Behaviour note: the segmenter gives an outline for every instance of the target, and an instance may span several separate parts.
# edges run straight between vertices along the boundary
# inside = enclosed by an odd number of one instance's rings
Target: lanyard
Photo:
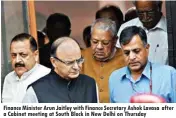
[[[150,82],[149,83],[150,93],[152,93],[152,65],[150,61]],[[137,92],[134,87],[131,81],[130,81],[132,89],[133,89],[133,91]]]

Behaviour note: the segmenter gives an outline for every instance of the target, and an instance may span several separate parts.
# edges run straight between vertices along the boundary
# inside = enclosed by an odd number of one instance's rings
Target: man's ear
[[[54,68],[56,67],[56,60],[52,57],[50,57],[50,61]]]
[[[149,50],[150,46],[149,44],[146,44],[145,48],[146,48],[148,54],[149,54]]]
[[[148,49],[150,48],[150,44],[146,44],[145,48],[146,46],[146,49]]]
[[[35,61],[38,62],[39,62],[39,51],[37,50],[34,51]]]

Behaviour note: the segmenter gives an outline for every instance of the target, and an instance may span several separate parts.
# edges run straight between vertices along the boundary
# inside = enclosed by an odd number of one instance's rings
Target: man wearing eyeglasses
[[[176,102],[176,70],[172,67],[165,65],[158,64],[154,63],[151,63],[148,59],[149,50],[150,46],[147,42],[147,36],[145,32],[142,28],[134,26],[130,26],[125,28],[122,32],[120,36],[120,42],[124,55],[127,66],[120,69],[114,71],[111,75],[109,80],[110,94],[110,101],[113,103],[118,103],[118,102],[122,103],[131,102],[143,103],[164,102],[162,101],[171,102]],[[153,99],[150,98],[152,97]]]
[[[79,46],[76,42],[76,41],[71,38],[67,37],[61,37],[54,42],[51,47],[50,58],[50,60],[54,68],[49,74],[43,77],[38,81],[29,86],[23,102],[32,103],[76,103],[95,103],[98,101],[97,94],[97,90],[96,83],[94,79],[88,76],[81,74],[80,73],[84,59],[81,55],[81,52]]]
[[[115,46],[117,39],[116,35],[117,31],[115,22],[109,19],[101,18],[102,19],[98,19],[92,24],[91,29],[91,48],[86,48],[88,49],[83,50],[83,55],[85,59],[85,61],[83,67],[83,73],[88,75],[94,78],[98,84],[100,101],[102,103],[108,103],[109,101],[109,97],[108,80],[111,73],[113,71],[124,66],[125,66],[124,58],[122,53],[121,49],[115,47]]]
[[[118,32],[118,37],[120,36],[121,32],[125,27],[132,26],[138,26],[142,27],[145,31],[147,35],[148,39],[148,43],[150,44],[149,55],[149,59],[151,62],[163,64],[168,64],[168,48],[167,23],[166,19],[163,15],[161,11],[162,7],[162,1],[149,1],[143,0],[141,1],[135,1],[134,4],[136,8],[138,17],[123,24],[121,26]],[[118,39],[116,46],[120,48],[120,44]]]

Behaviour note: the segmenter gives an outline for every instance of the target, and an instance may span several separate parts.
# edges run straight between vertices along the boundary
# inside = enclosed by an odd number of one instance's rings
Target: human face
[[[34,53],[31,49],[31,48],[29,40],[25,40],[23,41],[16,41],[11,43],[10,50],[11,59],[12,63],[12,67],[18,76],[19,77],[20,77],[26,72],[27,72],[33,68],[36,63],[38,59],[38,51],[34,51]]]
[[[55,72],[63,78],[67,79],[68,80],[74,79],[78,77],[80,73],[82,66],[82,64],[84,61],[83,57],[81,55],[80,49],[78,50],[70,49],[72,50],[67,50],[66,52],[62,51],[62,52],[58,50],[56,52],[56,57],[51,57],[51,61],[55,69]]]
[[[140,35],[136,35],[134,36],[133,36],[131,41],[127,44],[126,45],[122,45],[122,49],[124,53],[125,59],[129,68],[132,72],[142,72],[147,62],[148,58],[149,47],[148,43],[145,47],[140,37],[138,36]]]
[[[113,50],[113,48],[115,48],[113,41],[114,40],[112,36],[112,33],[108,31],[104,31],[100,29],[94,29],[91,36],[91,47],[93,52],[92,52],[95,59],[99,61],[106,61],[110,56]]]
[[[137,1],[136,3],[136,7],[138,15],[138,16],[140,20],[147,29],[150,29],[156,26],[156,25],[159,21],[161,17],[161,12],[159,8],[155,3],[155,1]]]

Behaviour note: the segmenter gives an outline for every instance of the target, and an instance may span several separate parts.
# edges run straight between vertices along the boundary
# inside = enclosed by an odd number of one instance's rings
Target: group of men
[[[176,70],[172,67],[168,66],[168,46],[167,37],[166,20],[163,16],[161,11],[162,1],[137,1],[133,3],[136,7],[138,17],[123,24],[118,17],[114,19],[103,17],[96,19],[91,26],[91,47],[81,51],[77,42],[73,38],[67,37],[69,35],[55,36],[54,41],[50,44],[49,59],[53,68],[50,69],[37,63],[38,57],[37,43],[33,37],[28,34],[23,33],[16,36],[12,39],[10,47],[10,52],[14,71],[8,74],[5,79],[2,97],[2,102],[24,102],[33,103],[37,102],[42,103],[75,103],[73,102],[82,103],[95,103],[99,102],[104,103],[130,102],[131,97],[139,93],[149,93],[152,95],[157,95],[163,98],[167,102],[176,102]],[[136,102],[141,102],[140,100]]]

